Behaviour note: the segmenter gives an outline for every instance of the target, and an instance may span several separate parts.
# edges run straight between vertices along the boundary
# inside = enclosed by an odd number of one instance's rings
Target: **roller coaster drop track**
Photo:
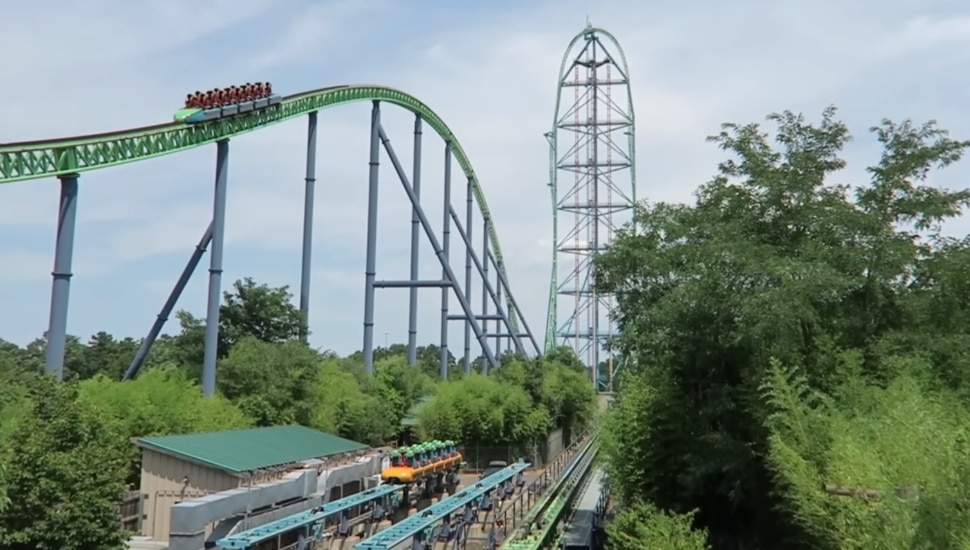
[[[632,220],[637,197],[635,154],[635,118],[627,59],[617,39],[606,30],[588,25],[568,45],[560,66],[553,126],[546,136],[549,143],[549,178],[553,215],[553,253],[545,341],[547,352],[560,344],[569,345],[589,367],[592,381],[601,390],[611,391],[615,372],[620,366],[614,364],[614,353],[608,349],[605,357],[600,357],[601,348],[610,345],[619,332],[610,314],[614,306],[614,297],[595,288],[595,257],[612,243],[619,228]],[[572,266],[566,266],[561,255],[572,256]],[[602,365],[606,370],[603,377],[599,371]]]
[[[91,135],[0,144],[0,184],[51,177],[74,178],[74,189],[76,194],[76,178],[79,173],[146,160],[216,143],[222,144],[232,138],[304,115],[311,115],[311,127],[315,129],[315,115],[318,111],[351,103],[366,101],[390,103],[406,109],[428,124],[445,142],[467,180],[486,226],[488,250],[483,251],[485,263],[492,256],[500,280],[508,289],[508,277],[494,224],[480,183],[466,153],[448,126],[432,109],[416,98],[402,91],[378,85],[342,85],[294,94],[283,98],[278,108],[196,124],[176,122]],[[517,338],[520,313],[509,291],[505,297],[512,338]],[[66,326],[56,327],[54,310],[57,306],[52,302],[51,342],[56,347]],[[56,303],[58,269],[55,264],[55,289],[51,301]],[[60,324],[66,325],[66,295],[65,291],[63,319]],[[48,351],[48,370],[51,370],[51,355]],[[63,364],[63,341],[59,353]]]

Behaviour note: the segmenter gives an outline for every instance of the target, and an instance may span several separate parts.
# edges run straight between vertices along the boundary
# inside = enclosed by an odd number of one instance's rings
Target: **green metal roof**
[[[316,458],[324,457],[369,448],[367,445],[342,438],[299,425],[291,425],[215,432],[136,438],[135,443],[140,446],[232,473],[241,473]]]

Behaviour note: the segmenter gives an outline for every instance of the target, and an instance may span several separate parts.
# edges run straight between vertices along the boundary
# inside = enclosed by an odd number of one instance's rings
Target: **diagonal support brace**
[[[510,289],[509,283],[502,269],[498,269],[499,264],[496,260],[491,250],[486,250],[487,257],[496,266],[496,270],[501,286],[505,288],[507,296],[506,298],[510,301],[513,307],[514,313],[521,320],[523,324],[524,333],[526,333],[537,353],[541,354],[540,348],[519,306]]]
[[[498,367],[498,362],[492,352],[479,323],[474,322],[474,313],[460,286],[457,284],[455,274],[451,267],[423,209],[414,193],[408,178],[392,146],[382,125],[378,121],[378,130],[383,146],[416,213],[427,237],[445,273],[448,280],[452,281],[454,293],[467,319],[471,319],[472,328],[485,356],[492,368]]]
[[[212,240],[213,234],[213,224],[210,220],[209,225],[195,248],[186,265],[162,307],[147,335],[142,341],[136,354],[123,376],[123,381],[133,380],[141,369],[161,331],[171,314]]]
[[[525,350],[520,339],[513,328],[509,319],[497,296],[494,288],[489,280],[483,277],[483,283],[488,293],[491,297],[497,313],[511,336],[514,344],[518,353],[525,355]],[[470,258],[481,276],[483,272],[483,265],[471,244],[470,239],[462,224],[456,211],[449,204],[449,212],[452,218],[453,223],[469,252]]]

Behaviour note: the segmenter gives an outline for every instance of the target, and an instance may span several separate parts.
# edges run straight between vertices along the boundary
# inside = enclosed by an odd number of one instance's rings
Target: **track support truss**
[[[421,203],[423,134],[424,118],[416,114],[413,133],[414,149],[410,175],[406,172],[381,122],[381,101],[372,103],[370,127],[363,326],[363,359],[366,372],[373,373],[376,289],[406,288],[409,292],[408,325],[408,362],[416,364],[418,305],[419,290],[433,288],[441,291],[439,374],[447,378],[450,366],[448,327],[455,320],[464,323],[462,367],[467,374],[473,370],[471,353],[475,342],[482,352],[484,373],[498,366],[503,340],[513,351],[521,354],[542,353],[510,291],[509,282],[493,242],[493,222],[487,208],[480,204],[473,177],[466,175],[461,213],[452,201],[452,163],[456,156],[455,143],[446,135],[444,144],[443,213],[441,233],[436,232]],[[222,265],[226,229],[229,139],[216,143],[216,168],[212,218],[124,376],[125,380],[136,376],[204,254],[210,250],[209,278],[202,377],[204,394],[211,395],[216,391],[216,369],[219,356],[219,324],[222,293]],[[378,201],[381,194],[380,167],[382,156],[389,160],[411,205],[409,278],[401,279],[378,279]],[[58,235],[50,333],[55,336],[66,331],[66,304],[70,272],[70,255],[76,206],[77,174],[63,176],[61,216]],[[304,191],[300,293],[300,312],[305,325],[300,338],[307,341],[306,325],[309,321],[317,152],[318,112],[308,113]],[[422,232],[433,251],[441,272],[439,279],[419,279],[419,245]],[[56,367],[63,364],[63,336],[48,347],[48,371],[57,372]],[[462,278],[451,264],[452,235],[459,237],[465,253]],[[481,287],[481,311],[473,308],[472,286],[477,278]],[[472,228],[479,223],[483,230],[480,249],[473,240]],[[450,312],[450,305],[457,303],[458,313]],[[490,331],[489,322],[497,324]],[[476,204],[480,213],[476,221]]]
[[[546,136],[550,147],[550,184],[554,216],[554,252],[545,343],[546,352],[561,344],[569,345],[589,367],[591,379],[601,389],[611,388],[615,364],[609,343],[618,333],[610,314],[614,301],[613,296],[600,293],[595,288],[595,257],[613,242],[617,229],[632,219],[636,197],[635,160],[635,122],[628,68],[622,48],[610,32],[588,26],[571,41],[563,58],[558,81],[558,91],[553,128]]]

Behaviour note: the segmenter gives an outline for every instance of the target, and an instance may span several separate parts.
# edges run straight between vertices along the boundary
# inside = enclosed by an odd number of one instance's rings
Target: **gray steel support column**
[[[66,347],[67,324],[75,231],[77,209],[78,173],[60,176],[60,199],[55,244],[54,264],[52,274],[52,283],[50,312],[45,353],[45,373],[54,375],[57,380],[63,380],[63,372]]]
[[[503,308],[500,296],[496,295],[495,290],[490,281],[484,278],[485,274],[484,265],[472,249],[472,241],[465,226],[461,222],[458,214],[454,209],[450,207],[450,214],[455,227],[466,248],[467,251],[471,251],[469,260],[470,259],[478,271],[483,277],[483,284],[488,294],[492,299],[495,306],[498,319],[502,321],[518,353],[525,355],[525,350],[520,339],[511,322],[509,314]]]
[[[489,235],[490,223],[488,218],[483,220],[483,248],[482,257],[484,258],[482,280],[487,282],[489,275],[489,263],[487,253],[489,246]],[[483,282],[482,287],[482,314],[483,318],[482,327],[483,332],[487,338],[489,327],[489,323],[487,319],[489,307],[488,308],[489,296],[487,287]],[[488,371],[488,362],[483,358],[481,368],[483,373]]]
[[[307,343],[309,328],[309,306],[311,279],[313,229],[314,225],[315,177],[317,142],[317,131],[318,113],[315,111],[308,114],[308,126],[307,149],[305,176],[305,187],[301,275],[300,298],[300,309],[303,325],[300,336],[303,342]]]
[[[380,101],[373,101],[372,114],[370,144],[366,248],[364,322],[363,349],[364,368],[367,374],[373,374],[374,351],[373,344],[375,297],[377,228],[378,206],[380,145]]]
[[[473,201],[472,180],[468,177],[466,187],[466,205],[465,230],[467,234],[465,240],[466,249],[465,262],[465,287],[464,289],[466,298],[470,303],[472,299],[472,240],[473,214]],[[471,324],[475,321],[472,319],[466,319],[464,325],[464,348],[463,369],[467,375],[471,369]]]
[[[218,345],[222,291],[221,283],[223,264],[227,184],[228,180],[229,140],[224,138],[217,143],[217,155],[212,224],[212,247],[210,258],[208,297],[205,332],[205,343],[202,382],[204,396],[211,396],[215,394],[216,380],[216,365],[218,354]]]
[[[420,200],[422,137],[422,118],[416,114],[414,126],[413,162],[412,175],[412,187],[417,200]],[[408,366],[416,365],[417,308],[418,288],[414,287],[409,290],[409,317],[408,340]],[[415,282],[418,278],[419,264],[419,241],[420,221],[417,214],[417,209],[412,207],[410,254],[410,279]]]
[[[442,279],[440,280],[379,280],[375,280],[374,284],[375,288],[447,288],[453,286],[452,280]]]
[[[137,375],[144,363],[153,345],[172,312],[187,284],[201,260],[201,259],[212,240],[213,230],[213,224],[211,221],[192,254],[175,285],[168,296],[147,335],[143,340],[135,356],[123,376],[123,381],[131,380]]]
[[[511,288],[509,283],[503,272],[491,251],[486,251],[496,267],[496,272],[499,290],[504,286],[508,293],[508,299],[511,303],[512,309],[517,317],[522,323],[522,328],[528,336],[537,354],[541,354],[541,349],[538,344],[514,296],[511,292]],[[513,314],[510,311],[510,316]]]
[[[496,265],[496,303],[501,303],[502,301],[503,288],[501,284],[500,273],[500,269]],[[501,357],[502,351],[502,341],[504,336],[501,336],[502,332],[501,327],[501,321],[496,321],[497,332],[500,336],[496,340],[496,350],[495,352],[496,356]]]
[[[452,160],[451,143],[449,140],[445,147],[444,184],[443,195],[442,248],[443,259],[446,264],[449,260],[450,234],[451,175],[451,166]],[[440,342],[439,374],[442,379],[446,379],[448,374],[448,313],[449,289],[442,287],[441,297]],[[442,265],[442,279],[447,279],[446,268]]]
[[[418,216],[426,236],[433,249],[446,276],[446,280],[450,281],[455,291],[455,296],[466,318],[474,318],[475,314],[469,302],[457,283],[457,279],[448,261],[445,251],[439,242],[427,217],[417,200],[411,187],[406,174],[382,127],[380,132],[384,147],[389,157],[401,183],[412,205],[417,207]],[[497,366],[497,361],[478,323],[473,323],[473,329],[474,333],[490,365]]]

